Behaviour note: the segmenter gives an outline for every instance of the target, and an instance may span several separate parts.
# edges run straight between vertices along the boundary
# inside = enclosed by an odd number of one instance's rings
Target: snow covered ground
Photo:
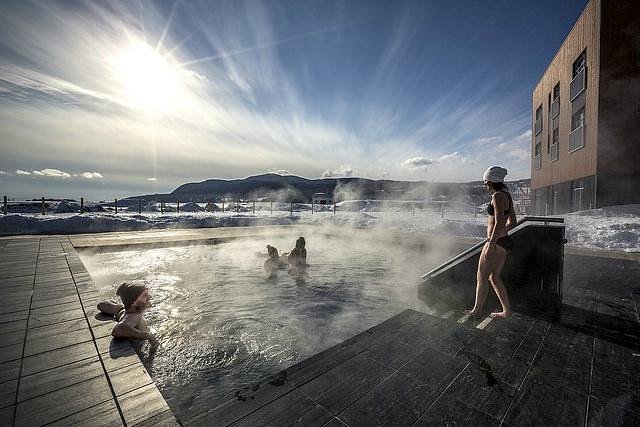
[[[249,225],[304,224],[327,224],[351,226],[361,228],[373,228],[377,227],[411,233],[438,234],[472,237],[484,237],[486,215],[467,212],[445,212],[443,218],[440,212],[408,211],[382,212],[363,209],[359,211],[338,211],[335,215],[330,211],[312,213],[308,211],[296,212],[291,216],[288,211],[257,211],[255,215],[250,212],[214,212],[164,213],[152,212],[140,214],[120,213],[86,213],[82,215],[75,213],[66,213],[45,215],[21,213],[17,214],[0,215],[0,235],[89,233],[113,231],[126,231],[173,228],[223,227]],[[561,215],[565,220],[568,245],[589,248],[617,250],[640,253],[640,205],[624,205]]]

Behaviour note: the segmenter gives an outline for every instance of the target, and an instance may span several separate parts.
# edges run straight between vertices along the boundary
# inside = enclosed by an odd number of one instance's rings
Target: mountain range
[[[217,202],[223,200],[241,200],[299,202],[310,203],[315,193],[324,193],[326,197],[335,201],[367,199],[376,200],[454,200],[480,204],[485,202],[490,198],[481,181],[465,183],[438,183],[423,181],[409,181],[375,180],[353,177],[310,179],[292,175],[283,175],[268,173],[240,179],[227,180],[221,179],[210,179],[200,182],[183,184],[170,193],[134,196],[128,199],[144,199],[148,201],[181,202]],[[526,179],[508,183],[512,190],[528,187],[530,180]]]

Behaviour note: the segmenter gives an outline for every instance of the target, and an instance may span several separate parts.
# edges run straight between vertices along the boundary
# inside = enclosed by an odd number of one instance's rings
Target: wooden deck
[[[497,425],[621,425],[640,425],[640,267],[638,254],[568,250],[565,262],[565,302],[561,319],[548,319],[532,313],[517,313],[509,320],[464,319],[462,313],[446,312],[433,317],[410,309],[247,390],[239,390],[234,399],[182,422],[186,425]],[[109,334],[113,323],[102,320],[96,313],[97,290],[74,248],[97,247],[116,248],[140,244],[164,245],[252,236],[272,232],[274,228],[246,227],[231,229],[176,230],[60,236],[28,236],[0,238],[0,421],[0,425],[174,425],[178,423],[128,341],[114,341]]]

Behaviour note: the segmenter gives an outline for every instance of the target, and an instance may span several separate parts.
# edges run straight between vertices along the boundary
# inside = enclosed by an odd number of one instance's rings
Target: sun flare
[[[182,89],[182,82],[178,68],[170,63],[166,57],[145,43],[137,42],[117,52],[113,59],[113,71],[120,85],[121,94],[127,104],[139,109],[150,112],[167,112],[171,107],[176,105]]]

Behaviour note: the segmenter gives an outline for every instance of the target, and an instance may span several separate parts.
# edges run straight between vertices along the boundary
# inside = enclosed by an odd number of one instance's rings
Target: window
[[[552,138],[551,147],[551,154],[550,152],[551,161],[555,161],[558,160],[559,156],[559,129],[554,129]]]
[[[586,68],[586,51],[585,49],[574,62],[573,67],[573,72],[572,77],[575,78],[580,72]]]
[[[543,143],[539,142],[535,145],[534,153],[535,151],[534,162],[534,167],[536,170],[541,169],[541,160],[542,144]]]
[[[552,92],[552,96],[551,96],[553,100],[551,104],[550,105],[550,115],[552,119],[558,116],[559,114],[559,105],[560,99],[559,101],[560,93],[560,83],[558,82],[554,87]]]
[[[573,114],[571,122],[571,131],[569,135],[569,152],[572,152],[584,146],[585,144],[585,112],[584,107]]]
[[[585,112],[584,108],[581,108],[581,109],[574,114],[573,114],[572,118],[571,129],[573,131],[585,125]]]
[[[539,134],[542,130],[542,105],[541,105],[537,108],[535,116],[535,135]]]

